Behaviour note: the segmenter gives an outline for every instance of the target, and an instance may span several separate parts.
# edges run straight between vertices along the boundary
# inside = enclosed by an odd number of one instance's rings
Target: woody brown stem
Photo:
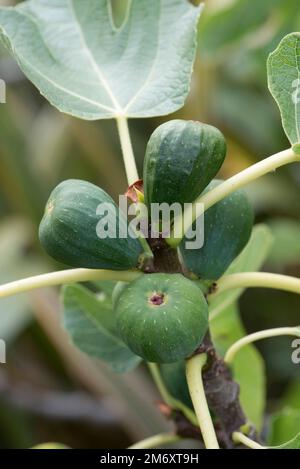
[[[231,442],[231,436],[233,432],[239,430],[241,426],[246,423],[246,418],[242,409],[239,398],[240,392],[239,385],[233,379],[230,371],[222,358],[218,356],[208,333],[199,350],[202,353],[206,353],[208,357],[208,361],[206,366],[203,371],[203,378],[205,391],[209,406],[214,415],[218,424],[224,435],[227,435],[227,445]]]

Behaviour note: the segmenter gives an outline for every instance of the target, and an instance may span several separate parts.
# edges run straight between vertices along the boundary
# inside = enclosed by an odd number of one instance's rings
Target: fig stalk
[[[199,423],[205,445],[207,449],[219,449],[219,445],[209,409],[204,389],[202,374],[203,369],[207,361],[207,354],[198,354],[188,360],[186,366],[186,375],[191,397]]]

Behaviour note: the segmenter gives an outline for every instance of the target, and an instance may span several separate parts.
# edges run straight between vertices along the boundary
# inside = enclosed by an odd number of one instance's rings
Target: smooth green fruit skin
[[[186,249],[185,243],[190,240],[184,237],[179,247],[181,257],[186,267],[199,278],[206,280],[216,280],[222,276],[233,261],[243,249],[249,240],[252,230],[254,218],[253,210],[245,192],[240,189],[225,198],[213,206],[204,213],[204,244],[202,248],[198,249]],[[222,182],[215,180],[208,186],[207,191],[212,189]]]
[[[181,360],[192,354],[202,341],[208,329],[208,306],[201,290],[191,281],[179,274],[147,274],[133,282],[122,293],[117,304],[116,313],[116,324],[122,338],[131,350],[148,362],[169,363]],[[165,294],[165,302],[160,305],[153,305],[150,300],[153,294]]]
[[[194,121],[172,120],[158,127],[151,136],[147,146],[144,168],[144,186],[146,203],[149,209],[151,203],[166,203],[171,204],[177,202],[182,204],[194,201],[202,192],[218,172],[226,156],[226,142],[221,132],[213,126]]]
[[[105,269],[124,270],[137,267],[142,250],[140,242],[130,237],[119,239],[110,238],[100,239],[97,234],[96,228],[101,216],[97,214],[97,207],[102,203],[110,203],[118,210],[111,197],[98,187],[86,181],[74,180],[67,180],[58,185],[51,194],[46,207],[45,213],[40,225],[39,233],[40,242],[48,254],[58,261],[70,266],[95,269]],[[119,224],[127,225],[124,215],[119,218],[117,210],[116,231],[118,235]],[[113,220],[116,217],[112,214]]]

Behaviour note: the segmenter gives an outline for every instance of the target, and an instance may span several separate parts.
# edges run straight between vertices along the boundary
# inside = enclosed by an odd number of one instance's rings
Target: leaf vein
[[[159,46],[158,48],[160,35],[161,26],[162,8],[161,1],[159,2],[160,6],[158,22],[157,44],[157,48],[155,58],[154,58],[152,66],[146,79],[144,83],[138,91],[131,99],[128,103],[125,108],[125,112],[127,113],[132,105],[140,95],[147,87],[151,79],[156,66],[159,55]]]
[[[112,102],[113,106],[115,106],[115,111],[122,112],[122,110],[112,91],[103,74],[92,53],[87,44],[83,29],[78,17],[75,9],[73,0],[69,0],[70,8],[72,12],[75,21],[78,25],[78,29],[83,46],[87,56],[93,67],[93,68],[97,75],[100,82],[106,91]]]
[[[113,113],[115,112],[115,109],[109,107],[101,104],[97,102],[76,93],[62,86],[47,76],[22,56],[19,53],[19,57],[22,58],[22,61],[39,75],[58,89],[76,98],[96,106],[97,107],[104,109]],[[19,61],[20,68],[21,67],[22,69],[22,67]]]

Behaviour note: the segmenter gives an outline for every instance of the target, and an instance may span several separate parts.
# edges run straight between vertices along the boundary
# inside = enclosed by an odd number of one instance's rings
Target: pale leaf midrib
[[[157,43],[156,54],[152,65],[148,75],[144,83],[137,92],[130,100],[124,109],[125,113],[127,113],[132,105],[136,100],[143,92],[147,87],[150,82],[152,76],[156,66],[158,60],[159,54],[159,47],[160,31],[161,27],[162,9],[162,4],[160,0],[159,6],[160,5],[159,9],[158,26]]]
[[[100,82],[106,91],[111,100],[116,112],[119,113],[123,110],[122,109],[119,104],[112,91],[101,70],[94,57],[92,52],[89,48],[86,41],[82,26],[77,15],[74,7],[73,0],[69,0],[69,4],[76,24],[78,25],[78,29],[82,44],[88,58],[92,66],[98,77]]]

